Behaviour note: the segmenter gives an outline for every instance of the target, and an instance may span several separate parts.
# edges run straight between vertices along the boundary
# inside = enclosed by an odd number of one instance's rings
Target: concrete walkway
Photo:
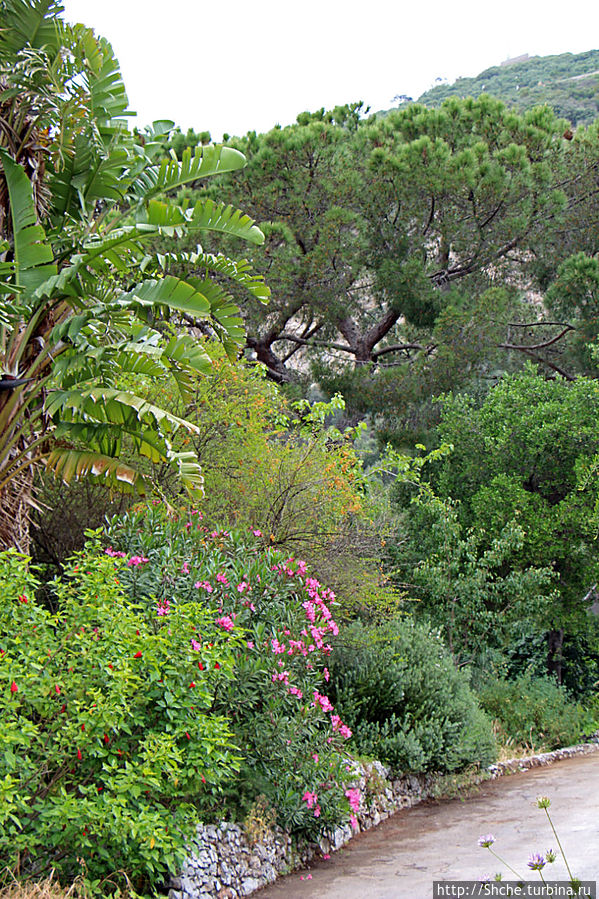
[[[427,801],[410,810],[400,811],[377,827],[354,838],[346,847],[325,860],[316,861],[309,870],[289,875],[259,893],[261,899],[432,899],[433,880],[478,880],[480,876],[502,871],[505,879],[515,879],[504,865],[493,859],[488,850],[478,847],[478,836],[491,833],[495,836],[494,849],[526,880],[538,880],[538,874],[526,868],[530,853],[558,847],[544,812],[536,807],[536,798],[543,794],[551,799],[550,812],[574,876],[588,880],[599,880],[599,753],[570,759],[482,784],[471,797],[461,800]],[[558,862],[544,869],[550,880],[568,879],[562,858],[558,857]]]

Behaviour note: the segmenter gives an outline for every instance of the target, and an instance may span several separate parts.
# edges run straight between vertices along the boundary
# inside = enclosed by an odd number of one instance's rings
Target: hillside
[[[427,106],[437,107],[449,97],[476,97],[484,92],[500,99],[521,111],[538,105],[547,104],[561,117],[568,119],[573,124],[588,124],[599,116],[599,50],[592,50],[578,54],[566,53],[558,55],[525,58],[520,61],[508,61],[485,70],[476,77],[459,79],[452,84],[437,85],[420,96],[417,101]]]

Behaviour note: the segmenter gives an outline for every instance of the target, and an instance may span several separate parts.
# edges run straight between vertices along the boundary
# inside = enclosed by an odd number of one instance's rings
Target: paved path
[[[315,861],[309,870],[313,878],[301,880],[309,872],[302,871],[281,879],[258,894],[261,899],[432,899],[432,880],[478,880],[479,876],[502,870],[506,880],[510,872],[491,857],[488,850],[478,847],[478,836],[491,832],[496,838],[494,849],[526,879],[535,880],[539,875],[528,871],[526,864],[531,853],[557,847],[544,811],[537,809],[535,801],[538,795],[550,796],[552,817],[574,875],[586,880],[599,880],[599,753],[561,761],[551,766],[504,777],[485,783],[470,798],[423,803],[410,810],[400,811],[374,829],[356,836],[346,847],[325,860]],[[567,873],[559,857],[547,874],[550,879],[566,879]]]

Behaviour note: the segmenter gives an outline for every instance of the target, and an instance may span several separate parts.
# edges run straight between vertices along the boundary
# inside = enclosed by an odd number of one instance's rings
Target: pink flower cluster
[[[105,549],[105,554],[110,557],[117,558],[126,558],[126,553],[120,551],[116,551],[110,546]]]
[[[311,792],[306,790],[302,797],[302,801],[306,803],[308,809],[313,809],[314,817],[320,817],[321,811],[320,805],[318,803],[318,798],[316,792]]]
[[[164,599],[159,602],[157,609],[157,616],[167,616],[170,612],[170,603],[168,599]]]
[[[194,584],[194,588],[198,589],[202,589],[209,593],[213,593],[213,587],[209,582],[205,581],[199,581]]]
[[[328,712],[332,712],[334,708],[329,699],[326,695],[321,694],[315,690],[313,695],[314,699],[312,706],[320,705],[323,711]]]
[[[353,812],[357,814],[359,811],[361,796],[360,790],[357,788],[350,788],[345,791],[345,795],[348,799],[351,808]]]
[[[130,558],[127,562],[127,567],[136,567],[143,564],[149,561],[148,557],[136,555]]]
[[[348,739],[352,736],[352,732],[347,726],[342,723],[340,716],[336,715],[331,715],[331,721],[334,731],[338,732],[344,739]]]
[[[224,630],[229,631],[233,630],[234,626],[234,619],[229,616],[227,615],[222,617],[215,620],[216,624],[224,629]]]

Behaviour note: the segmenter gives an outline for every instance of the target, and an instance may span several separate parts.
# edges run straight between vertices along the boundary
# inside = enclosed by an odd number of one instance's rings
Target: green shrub
[[[593,729],[588,715],[580,705],[570,700],[566,690],[550,677],[536,677],[526,672],[513,680],[489,679],[480,692],[480,701],[488,714],[499,721],[504,732],[518,743],[526,744],[537,750],[549,750],[574,744],[580,739],[587,727]]]
[[[212,812],[242,819],[260,795],[277,812],[277,822],[290,831],[312,837],[348,819],[349,807],[341,782],[345,771],[342,750],[351,733],[335,713],[325,691],[330,638],[338,632],[330,607],[335,596],[307,574],[305,563],[273,549],[257,528],[247,528],[245,532],[209,531],[197,509],[188,516],[169,515],[160,503],[116,519],[109,529],[110,551],[147,557],[148,563],[122,572],[121,579],[132,601],[154,606],[168,603],[173,609],[181,602],[192,602],[216,610],[217,621],[232,634],[243,633],[243,642],[235,645],[235,664],[231,679],[216,692],[213,709],[228,718],[243,755],[240,772],[227,782],[223,803]]]
[[[433,770],[444,772],[456,771],[475,763],[486,765],[493,761],[495,749],[491,723],[479,707],[464,672],[457,670],[438,636],[407,618],[397,618],[388,625],[367,628],[358,622],[346,629],[331,658],[331,694],[339,711],[353,731],[358,751],[388,763],[395,771],[410,772]]]
[[[26,875],[43,876],[54,870],[69,879],[81,872],[81,858],[92,881],[119,869],[127,873],[138,891],[161,881],[169,870],[175,870],[183,855],[185,837],[226,781],[239,770],[239,756],[226,718],[212,710],[216,695],[233,678],[234,654],[242,635],[229,634],[215,624],[213,612],[195,602],[179,601],[167,618],[157,614],[155,605],[136,603],[126,596],[120,578],[147,564],[139,559],[110,558],[93,543],[66,567],[64,577],[53,584],[58,612],[54,615],[35,601],[36,581],[27,568],[27,559],[13,551],[0,554],[0,857],[5,865]]]

